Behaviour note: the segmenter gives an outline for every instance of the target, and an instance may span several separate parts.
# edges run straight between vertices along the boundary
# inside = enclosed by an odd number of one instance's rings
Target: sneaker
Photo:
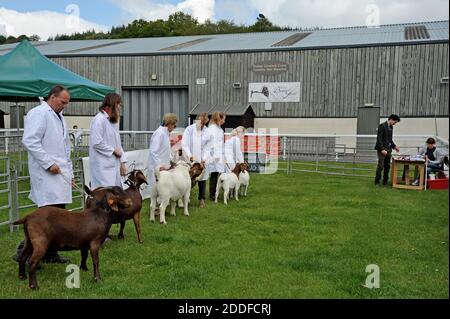
[[[201,199],[199,203],[199,208],[204,208],[205,207],[205,203],[204,199]]]
[[[419,180],[418,179],[414,181],[411,185],[414,186],[419,186]]]

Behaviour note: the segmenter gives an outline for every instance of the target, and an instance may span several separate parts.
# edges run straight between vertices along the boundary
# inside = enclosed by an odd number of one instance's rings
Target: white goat
[[[230,190],[234,190],[234,195],[236,200],[238,201],[238,195],[240,183],[239,182],[239,176],[241,172],[245,169],[245,163],[237,164],[233,170],[232,173],[224,173],[220,174],[217,182],[215,198],[215,203],[217,203],[221,187],[224,189],[224,203],[227,204],[227,201]]]
[[[160,223],[166,224],[165,215],[166,207],[171,203],[171,215],[176,216],[175,210],[177,202],[180,198],[183,202],[185,216],[189,216],[188,206],[191,188],[191,180],[189,172],[190,168],[189,164],[183,161],[179,161],[173,170],[165,171],[159,171],[160,167],[156,167],[155,174],[157,182],[154,185],[151,192],[151,201],[150,220],[154,222],[155,220],[155,212],[157,204],[160,203]]]
[[[240,182],[239,190],[243,189],[241,190],[243,191],[239,193],[240,195],[247,196],[247,192],[250,180],[250,176],[247,170],[248,170],[248,166],[249,165],[245,164],[247,166],[246,169],[239,174],[239,184]]]

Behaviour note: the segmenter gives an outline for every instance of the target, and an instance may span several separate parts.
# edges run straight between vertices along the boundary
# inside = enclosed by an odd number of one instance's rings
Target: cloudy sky
[[[125,24],[135,19],[140,18],[151,20],[161,18],[167,18],[169,14],[178,11],[183,11],[193,15],[201,22],[207,19],[215,21],[222,19],[234,20],[236,23],[253,24],[258,13],[262,13],[273,22],[278,25],[296,27],[335,27],[364,25],[369,21],[387,24],[442,20],[449,20],[449,0],[443,0],[186,0],[182,1],[170,0],[96,0],[0,0],[0,34],[17,36],[23,34],[29,35],[36,34],[43,40],[54,34],[69,34],[90,29],[107,31],[111,26]]]

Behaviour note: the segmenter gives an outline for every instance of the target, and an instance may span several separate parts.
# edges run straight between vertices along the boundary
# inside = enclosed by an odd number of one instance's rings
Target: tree
[[[263,14],[260,13],[257,18],[257,20],[254,25],[250,26],[250,30],[254,32],[261,32],[274,31],[278,31],[282,29],[278,26],[274,26],[270,20],[266,18]]]
[[[40,41],[40,37],[37,35],[35,34],[29,37],[29,41],[36,41],[34,42]]]
[[[195,34],[195,31],[198,25],[198,21],[190,15],[180,11],[181,12],[176,12],[168,17],[167,23],[169,28],[170,35],[176,36],[179,35],[190,35]]]

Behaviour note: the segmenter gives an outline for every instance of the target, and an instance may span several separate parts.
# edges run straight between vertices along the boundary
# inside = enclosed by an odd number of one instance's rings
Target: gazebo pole
[[[17,99],[15,103],[16,111],[16,120],[17,130],[17,134],[20,135],[20,118],[19,111],[20,111]]]

